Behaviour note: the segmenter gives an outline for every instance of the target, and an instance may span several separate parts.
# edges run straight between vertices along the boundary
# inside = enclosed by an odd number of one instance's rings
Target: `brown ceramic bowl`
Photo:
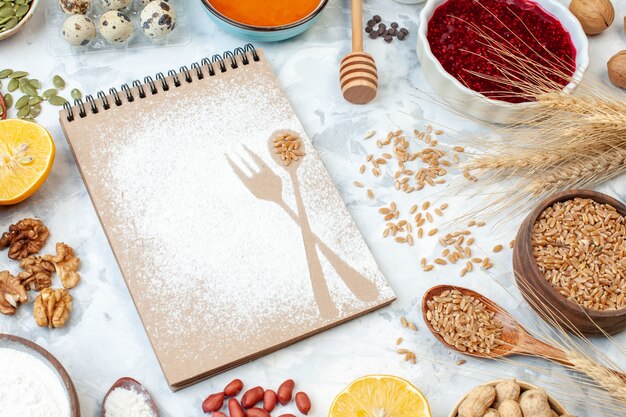
[[[40,0],[33,0],[28,11],[22,18],[15,27],[6,31],[0,33],[0,40],[5,39],[17,33],[31,20],[35,13],[39,5]]]
[[[58,360],[49,352],[40,346],[26,339],[16,336],[8,334],[0,334],[0,348],[8,348],[13,349],[27,353],[40,360],[51,368],[59,378],[66,391],[69,403],[70,417],[80,417],[80,409],[78,396],[73,383],[67,372]]]
[[[551,407],[558,415],[569,415],[569,413],[555,398],[548,394],[548,400]],[[450,413],[448,417],[458,417],[458,410],[461,404],[465,399],[469,393],[467,393],[457,402]],[[526,382],[516,381],[521,388],[521,393],[528,390],[532,389],[541,388]],[[503,379],[489,382],[482,385],[489,385],[494,386],[501,382],[506,381]]]
[[[586,335],[595,335],[602,334],[602,330],[612,335],[626,329],[626,307],[619,310],[602,311],[585,308],[561,295],[545,278],[537,266],[532,250],[531,239],[532,228],[536,220],[543,211],[555,203],[572,199],[578,197],[591,199],[604,204],[609,204],[617,209],[622,215],[626,215],[626,206],[617,200],[605,194],[587,190],[573,190],[555,194],[542,201],[534,211],[529,214],[522,224],[518,232],[513,253],[513,267],[517,284],[523,296],[536,311],[544,318],[549,317],[554,319],[565,329],[571,331],[578,331]]]

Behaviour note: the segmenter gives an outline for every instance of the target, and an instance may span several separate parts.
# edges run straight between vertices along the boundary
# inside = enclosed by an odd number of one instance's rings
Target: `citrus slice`
[[[430,409],[427,400],[420,390],[406,380],[398,377],[387,375],[370,375],[355,380],[336,397],[330,408],[329,417],[431,417]]]
[[[31,196],[45,181],[49,173],[54,160],[55,152],[54,142],[48,131],[36,123],[17,119],[0,120],[0,205],[6,205],[20,202]]]

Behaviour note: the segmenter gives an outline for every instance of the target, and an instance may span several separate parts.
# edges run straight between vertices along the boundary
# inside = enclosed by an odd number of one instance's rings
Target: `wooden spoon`
[[[567,354],[562,350],[537,339],[531,335],[525,328],[500,306],[484,296],[472,290],[461,287],[446,285],[440,285],[430,288],[424,295],[422,301],[422,312],[425,323],[439,341],[450,348],[464,354],[480,358],[487,358],[492,359],[509,356],[514,354],[541,357],[561,364],[576,370],[574,365],[568,358]],[[471,296],[481,301],[491,312],[495,313],[495,317],[503,326],[501,337],[504,343],[492,349],[490,353],[461,351],[454,346],[446,342],[440,334],[436,332],[427,318],[427,302],[444,292],[456,290],[466,295]],[[626,382],[626,374],[613,370],[609,370],[612,372]]]
[[[105,396],[103,400],[101,411],[101,417],[106,417],[106,406],[109,395],[117,388],[122,388],[127,390],[132,391],[141,395],[145,398],[146,403],[152,411],[154,417],[158,417],[159,415],[156,405],[147,389],[143,385],[137,381],[129,377],[124,377],[117,380],[111,387]]]
[[[351,0],[352,12],[352,52],[345,57],[341,62],[340,67],[340,84],[345,100],[354,104],[366,104],[373,100],[377,95],[378,81],[376,64],[372,56],[363,51],[362,5],[360,0]]]

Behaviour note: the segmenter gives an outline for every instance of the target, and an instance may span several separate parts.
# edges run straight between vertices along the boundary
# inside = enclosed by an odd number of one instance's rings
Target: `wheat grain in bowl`
[[[533,252],[537,265],[549,283],[562,295],[584,307],[601,311],[626,308],[626,217],[620,214],[615,207],[586,198],[576,198],[553,204],[542,212],[534,224],[531,237]]]
[[[495,313],[490,311],[488,307],[477,298],[464,294],[457,290],[447,290],[427,302],[427,311],[426,316],[432,327],[448,344],[453,346],[460,351],[472,353],[476,352],[487,353],[504,343],[501,337],[503,326],[495,317]]]

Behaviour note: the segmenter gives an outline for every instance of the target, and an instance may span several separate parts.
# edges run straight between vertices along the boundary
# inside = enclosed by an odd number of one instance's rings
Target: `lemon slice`
[[[0,205],[6,205],[18,203],[31,196],[45,181],[48,176],[54,160],[55,152],[54,142],[48,131],[36,123],[17,119],[0,120]]]
[[[401,378],[387,375],[368,375],[354,381],[335,398],[330,408],[329,417],[431,417],[430,409],[427,401],[422,392],[409,382]]]

